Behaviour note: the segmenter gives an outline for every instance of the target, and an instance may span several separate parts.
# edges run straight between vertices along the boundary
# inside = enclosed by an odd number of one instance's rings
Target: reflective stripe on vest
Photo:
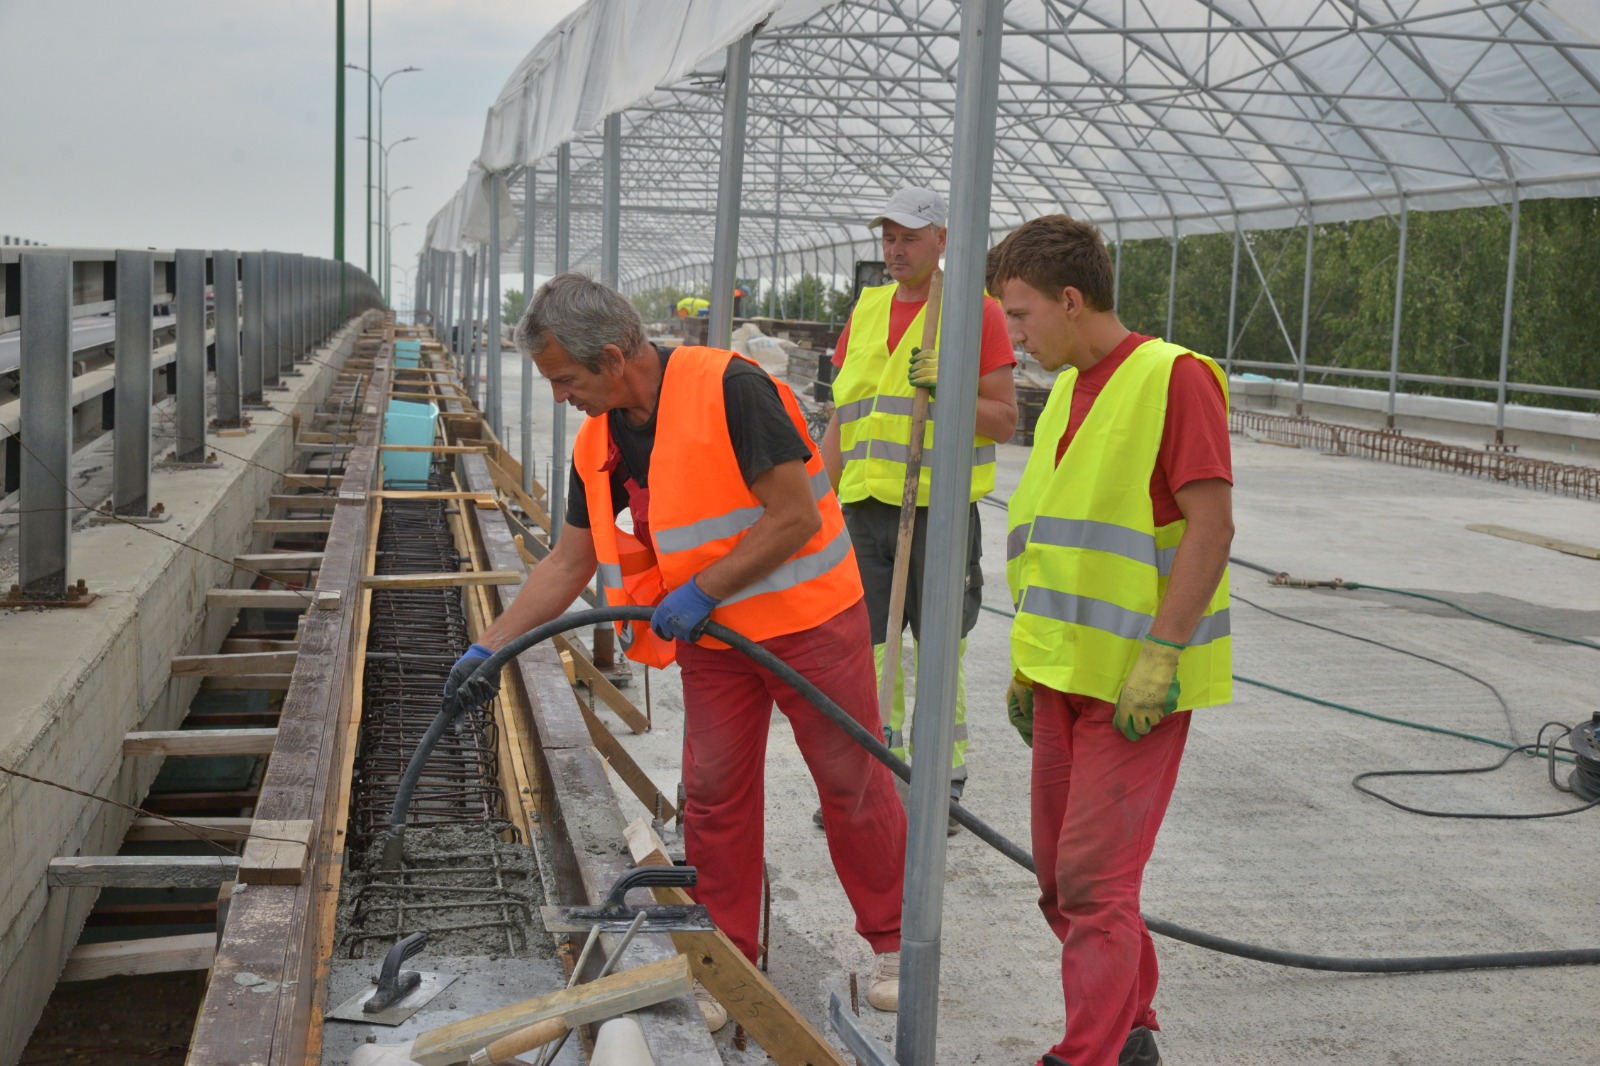
[[[665,528],[658,526],[652,529],[652,536],[658,548],[664,552],[688,551],[714,541],[737,535],[752,526],[766,512],[763,506],[736,508],[722,514],[698,520],[687,525]],[[820,501],[826,497],[831,488],[826,471],[807,476],[815,500]]]
[[[851,316],[845,362],[832,385],[843,466],[838,495],[843,502],[857,502],[871,497],[898,507],[903,494],[911,445],[911,422],[915,391],[907,379],[911,348],[921,345],[926,308],[919,311],[891,353],[888,346],[890,311],[897,285],[888,285],[864,289]],[[994,490],[996,454],[993,441],[975,434],[969,501],[976,501]],[[918,491],[918,506],[927,507],[931,481],[931,461],[937,401],[930,402]]]
[[[1018,615],[1012,629],[1012,665],[1027,678],[1058,690],[1115,701],[1163,598],[1186,522],[1156,527],[1147,486],[1155,468],[1166,417],[1167,393],[1173,362],[1188,351],[1160,340],[1140,345],[1108,380],[1058,464],[1055,451],[1066,430],[1077,372],[1069,369],[1058,378],[1035,430],[1034,445],[1020,484],[1008,505],[1007,576]],[[1179,660],[1179,710],[1225,702],[1231,697],[1231,636],[1225,573]],[[1218,377],[1226,398],[1226,381],[1213,361],[1199,356]]]

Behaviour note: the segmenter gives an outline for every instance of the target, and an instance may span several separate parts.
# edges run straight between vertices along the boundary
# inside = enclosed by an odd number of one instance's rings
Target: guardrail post
[[[303,361],[307,350],[305,322],[305,293],[303,256],[290,252],[287,256],[289,300],[288,304],[292,354],[291,358],[293,362]]]
[[[19,579],[21,597],[35,599],[65,599],[70,558],[71,511],[68,504],[73,419],[71,406],[73,273],[71,258],[57,252],[24,253],[21,257],[21,418],[18,439],[23,448],[20,473]]]
[[[256,405],[262,404],[263,368],[263,252],[245,252],[241,258],[242,340],[241,351],[241,390],[243,404]]]
[[[113,430],[113,513],[140,517],[148,515],[151,460],[152,384],[153,254],[147,251],[119,250],[116,254],[116,286]]]
[[[281,386],[279,324],[278,253],[265,251],[260,253],[261,268],[262,316],[262,374],[265,387],[277,388]]]
[[[294,296],[292,256],[288,253],[272,253],[277,265],[276,269],[277,309],[279,343],[277,352],[280,375],[287,376],[295,375],[294,364],[296,355],[294,321]]]
[[[216,392],[217,426],[236,427],[242,423],[242,407],[240,349],[240,331],[238,309],[238,252],[223,250],[212,253],[213,272]]]
[[[177,401],[176,435],[174,457],[179,462],[199,463],[205,460],[205,384],[206,362],[205,326],[205,272],[206,252],[181,248],[175,253],[176,283],[174,304],[176,313]]]

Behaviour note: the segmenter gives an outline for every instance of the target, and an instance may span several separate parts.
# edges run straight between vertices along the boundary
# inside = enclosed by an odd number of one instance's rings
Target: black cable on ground
[[[1391,958],[1334,957],[1284,951],[1225,938],[1147,915],[1144,922],[1152,932],[1212,951],[1295,968],[1354,973],[1403,973],[1575,965],[1600,965],[1600,948]],[[415,788],[433,745],[470,699],[486,695],[490,683],[519,653],[560,633],[618,621],[648,621],[653,608],[620,605],[565,614],[518,637],[480,663],[475,671],[444,704],[414,753],[401,780],[389,821],[389,840],[398,844]],[[705,634],[726,643],[787,682],[880,762],[905,781],[910,781],[910,767],[798,672],[767,649],[719,623],[710,622]],[[958,803],[950,804],[951,817],[1029,872],[1036,872],[1031,855]],[[398,856],[398,846],[385,850]]]

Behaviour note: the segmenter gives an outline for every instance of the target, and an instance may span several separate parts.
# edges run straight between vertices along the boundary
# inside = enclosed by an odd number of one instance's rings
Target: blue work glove
[[[925,388],[931,396],[935,393],[939,361],[937,348],[925,349],[914,347],[911,352],[907,377],[908,383],[914,388]]]
[[[495,653],[487,647],[474,643],[468,649],[451,668],[443,693],[447,700],[452,698],[483,661],[491,657]],[[475,688],[482,694],[473,703],[485,703],[499,691],[499,679],[497,675],[482,680]]]
[[[668,640],[675,639],[694,642],[701,636],[713,608],[720,602],[704,593],[693,579],[668,593],[655,608],[650,621],[651,629],[658,637]]]

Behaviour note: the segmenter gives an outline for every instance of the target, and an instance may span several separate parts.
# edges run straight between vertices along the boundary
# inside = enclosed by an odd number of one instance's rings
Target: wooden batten
[[[61,982],[89,981],[115,976],[127,976],[186,971],[202,971],[210,969],[215,955],[216,935],[210,932],[80,945],[73,948],[59,978]]]
[[[241,728],[237,729],[199,729],[147,732],[130,732],[124,737],[123,752],[125,757],[160,755],[172,757],[251,755],[270,754],[277,737],[276,728]]]

